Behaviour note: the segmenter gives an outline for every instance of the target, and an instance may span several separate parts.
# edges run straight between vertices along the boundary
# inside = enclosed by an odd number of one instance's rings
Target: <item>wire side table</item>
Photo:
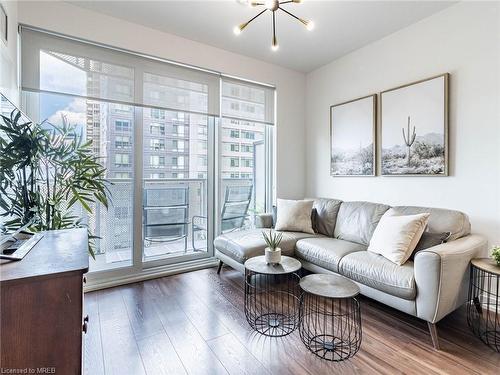
[[[303,293],[301,298],[299,332],[302,341],[311,352],[322,359],[336,362],[345,360],[355,355],[360,348],[362,337],[361,315],[359,301],[355,298],[359,293],[359,287],[352,281],[340,275],[330,274],[316,274],[305,276],[300,283]]]
[[[245,263],[245,313],[247,321],[254,330],[266,336],[279,337],[292,333],[298,326],[299,319],[300,289],[299,285],[300,279],[298,272],[302,268],[301,262],[291,257],[283,256],[280,264],[274,265],[266,264],[264,255],[249,259]]]
[[[468,301],[467,304],[467,322],[474,334],[480,338],[483,342],[494,350],[500,353],[500,291],[499,287],[500,281],[500,268],[492,259],[486,258],[479,258],[471,260],[471,270]]]

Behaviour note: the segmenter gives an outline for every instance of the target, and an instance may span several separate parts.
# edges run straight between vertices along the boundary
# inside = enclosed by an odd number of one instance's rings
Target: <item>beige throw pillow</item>
[[[314,201],[310,200],[293,200],[277,199],[277,218],[275,226],[275,230],[282,231],[293,231],[309,233],[313,234],[311,215]]]
[[[419,241],[427,225],[430,214],[426,213],[411,215],[397,215],[391,208],[381,218],[373,234],[369,244],[368,251],[374,252],[383,256],[394,263],[401,265],[408,260]]]

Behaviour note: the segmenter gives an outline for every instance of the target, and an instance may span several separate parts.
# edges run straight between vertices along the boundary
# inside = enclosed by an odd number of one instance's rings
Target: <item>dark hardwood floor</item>
[[[90,375],[163,374],[346,374],[354,373],[373,374],[417,373],[422,374],[500,374],[500,355],[486,346],[470,333],[465,320],[465,309],[460,309],[438,323],[441,351],[433,351],[426,323],[361,296],[363,339],[360,350],[354,358],[338,363],[322,361],[306,350],[296,332],[282,338],[270,338],[259,335],[250,329],[244,316],[243,275],[229,268],[224,268],[218,276],[214,268],[89,293],[85,294],[85,308],[90,317],[88,332],[85,338],[85,373]]]

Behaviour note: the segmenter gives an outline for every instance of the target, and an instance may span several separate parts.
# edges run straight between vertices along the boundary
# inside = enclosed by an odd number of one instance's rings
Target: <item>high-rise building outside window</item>
[[[92,141],[92,150],[100,159],[111,182],[112,202],[109,209],[98,205],[92,215],[85,216],[84,220],[98,237],[96,260],[90,259],[90,271],[115,271],[123,276],[130,267],[145,269],[173,261],[208,258],[213,255],[212,240],[217,233],[226,191],[250,192],[249,210],[245,214],[248,219],[237,230],[253,225],[253,214],[270,209],[273,189],[274,88],[224,76],[219,73],[178,65],[64,37],[33,30],[23,26],[21,30],[22,101],[35,110],[31,114],[35,121],[47,120],[55,124],[61,124],[63,115],[81,130],[86,140]],[[159,234],[155,232],[154,219],[165,220],[170,223],[191,223],[194,216],[208,217],[210,231],[193,233],[190,224],[173,224]]]

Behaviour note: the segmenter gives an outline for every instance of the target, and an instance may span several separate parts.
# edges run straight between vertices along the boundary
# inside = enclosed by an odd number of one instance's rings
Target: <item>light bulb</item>
[[[305,20],[300,18],[299,21],[305,25],[306,29],[310,31],[314,29],[314,22],[312,21]]]
[[[235,35],[239,35],[242,31],[248,24],[250,22],[246,22],[244,23],[243,23],[239,25],[234,27],[233,30],[233,31]]]
[[[273,36],[271,49],[272,51],[276,51],[280,48],[279,47],[276,36]]]

